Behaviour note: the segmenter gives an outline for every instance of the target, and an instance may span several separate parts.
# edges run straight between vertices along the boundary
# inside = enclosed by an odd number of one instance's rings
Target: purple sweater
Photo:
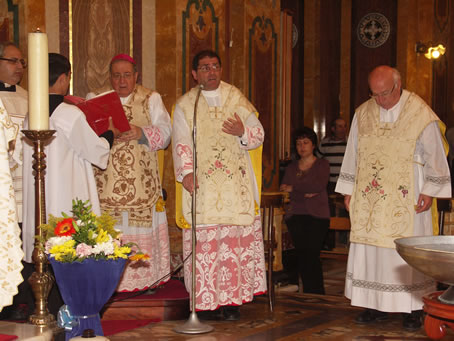
[[[309,170],[303,176],[297,176],[298,168],[298,161],[295,161],[288,165],[281,183],[292,186],[293,190],[290,194],[290,204],[286,214],[287,218],[293,215],[309,215],[320,218],[329,218],[330,214],[328,201],[327,186],[330,174],[329,161],[322,159],[317,159]],[[307,199],[304,195],[309,193],[317,193],[319,194]]]

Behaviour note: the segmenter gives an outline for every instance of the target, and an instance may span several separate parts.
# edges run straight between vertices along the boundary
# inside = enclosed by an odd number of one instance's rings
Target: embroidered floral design
[[[224,162],[225,161],[223,157],[222,156],[222,152],[226,149],[224,148],[221,149],[217,151],[219,152],[214,156],[215,160],[215,161],[211,163],[205,175],[208,180],[214,173],[215,173],[220,171],[225,173],[226,174],[228,178],[232,179],[233,175],[232,172]]]
[[[403,198],[407,198],[406,197],[408,193],[408,187],[403,185],[400,185],[398,188],[399,191],[401,191]]]
[[[243,166],[240,166],[239,169],[240,174],[241,172],[241,174],[243,178],[246,174],[246,172]]]
[[[382,166],[378,165],[378,160],[371,168],[375,171],[372,175],[372,179],[365,188],[361,191],[363,198],[372,198],[375,203],[378,199],[385,199],[387,195],[384,191],[383,187],[380,183],[379,181],[381,181],[380,172],[385,168]]]

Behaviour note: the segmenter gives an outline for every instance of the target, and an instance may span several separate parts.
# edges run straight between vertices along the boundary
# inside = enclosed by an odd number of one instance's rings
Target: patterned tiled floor
[[[306,341],[317,340],[393,341],[400,340],[411,341],[430,340],[426,337],[423,329],[415,332],[407,332],[402,329],[402,318],[400,314],[391,314],[390,320],[365,326],[354,324],[353,319],[361,310],[350,305],[348,300],[342,296],[343,290],[343,279],[345,272],[345,262],[324,261],[325,281],[327,296],[301,294],[294,292],[278,292],[275,313],[269,312],[268,303],[266,297],[257,297],[254,302],[241,307],[241,320],[236,322],[214,321],[203,321],[214,327],[214,331],[206,334],[193,335],[179,334],[172,330],[177,326],[181,326],[185,321],[170,321],[153,324],[140,328],[109,336],[110,341],[131,340],[166,340],[173,341],[186,340],[217,341],[250,340],[254,341],[279,340],[302,340]],[[444,340],[454,340],[454,332],[449,331]]]

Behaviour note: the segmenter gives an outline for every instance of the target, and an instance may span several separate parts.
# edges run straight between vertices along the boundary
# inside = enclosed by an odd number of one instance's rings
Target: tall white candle
[[[39,32],[28,33],[28,79],[29,85],[28,92],[29,114],[29,126],[30,130],[49,130],[49,89],[48,54],[48,41],[47,34]]]

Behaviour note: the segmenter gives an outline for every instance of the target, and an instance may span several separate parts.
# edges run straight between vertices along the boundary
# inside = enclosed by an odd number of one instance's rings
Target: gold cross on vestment
[[[223,114],[223,112],[222,107],[209,107],[209,112],[210,118],[214,118],[218,119],[222,118]]]

